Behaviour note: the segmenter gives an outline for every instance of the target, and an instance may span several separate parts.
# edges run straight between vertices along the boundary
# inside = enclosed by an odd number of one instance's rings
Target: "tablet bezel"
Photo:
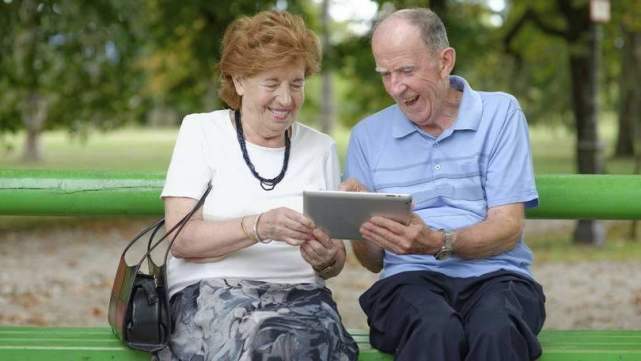
[[[314,221],[316,225],[325,231],[331,238],[361,240],[362,236],[359,231],[361,224],[375,216],[381,216],[393,219],[407,225],[411,215],[412,197],[408,194],[361,192],[327,191],[303,191],[303,213]]]

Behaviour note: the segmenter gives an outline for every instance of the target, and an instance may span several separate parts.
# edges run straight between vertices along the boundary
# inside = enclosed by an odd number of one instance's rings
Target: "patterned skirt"
[[[278,284],[255,281],[220,279],[210,279],[188,286],[171,298],[171,308],[174,325],[170,349],[163,350],[156,356],[162,361],[203,361],[207,360],[244,361],[287,361],[292,360],[347,361],[356,360],[358,355],[357,345],[342,324],[330,291],[326,288],[311,284]]]

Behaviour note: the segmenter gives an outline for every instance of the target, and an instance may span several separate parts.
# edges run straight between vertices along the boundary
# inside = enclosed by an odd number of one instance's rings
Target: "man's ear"
[[[232,77],[232,79],[236,92],[239,96],[243,96],[245,91],[245,78],[241,77]]]
[[[456,59],[456,54],[455,49],[449,47],[440,51],[440,74],[442,78],[448,77],[451,73],[454,68]]]

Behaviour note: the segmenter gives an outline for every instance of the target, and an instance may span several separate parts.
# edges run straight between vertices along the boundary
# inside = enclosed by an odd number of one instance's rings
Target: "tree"
[[[334,94],[333,89],[332,72],[329,67],[324,67],[321,71],[322,90],[321,95],[321,117],[320,121],[321,127],[321,131],[328,133],[332,131],[334,123],[334,104],[333,100]],[[331,21],[329,13],[330,0],[322,0],[321,7],[322,7],[321,24],[321,34],[322,46],[325,57],[330,50],[330,21]]]
[[[80,2],[71,0],[51,1],[25,0],[21,1],[5,1],[0,4],[0,24],[3,35],[0,39],[0,100],[0,133],[25,127],[26,135],[23,159],[27,161],[37,161],[42,157],[38,137],[44,129],[65,127],[74,132],[84,132],[88,125],[107,128],[133,118],[139,105],[133,96],[139,85],[137,76],[131,73],[128,62],[136,50],[132,40],[136,30],[132,21],[138,10],[137,4],[123,0]]]
[[[641,136],[641,90],[637,87],[641,80],[641,71],[638,66],[641,61],[641,3],[633,1],[623,0],[614,3],[613,15],[615,19],[615,23],[622,43],[620,50],[619,98],[619,114],[618,121],[619,125],[615,151],[615,156],[622,157],[631,157],[641,153],[641,149],[637,149]]]
[[[220,57],[221,41],[226,27],[239,16],[252,15],[261,10],[270,9],[275,6],[276,1],[235,0],[227,3],[223,6],[217,2],[206,0],[190,1],[188,7],[184,3],[171,0],[147,0],[145,4],[146,14],[141,20],[147,32],[147,52],[138,62],[149,78],[143,94],[151,99],[156,107],[172,110],[180,115],[212,109],[222,105],[216,94],[218,85],[216,65]],[[177,115],[176,122],[181,117]]]
[[[560,38],[567,44],[569,73],[571,81],[572,103],[576,133],[576,153],[577,169],[579,173],[603,173],[602,145],[599,141],[597,130],[598,108],[598,85],[600,38],[597,26],[590,18],[588,1],[559,0],[553,4],[546,2],[542,6],[538,3],[540,9],[548,10],[546,16],[542,16],[538,9],[532,6],[526,6],[522,13],[509,29],[505,37],[505,44],[509,48],[513,40],[527,23],[532,24],[546,35]],[[605,235],[602,222],[588,220],[579,220],[574,235],[575,242],[595,244],[599,245],[603,243]]]

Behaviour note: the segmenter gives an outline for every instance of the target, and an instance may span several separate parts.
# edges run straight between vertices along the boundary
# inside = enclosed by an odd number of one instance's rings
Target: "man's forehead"
[[[430,60],[431,54],[424,48],[409,47],[395,51],[386,51],[374,52],[374,57],[376,69],[377,70],[391,71],[410,66],[415,66],[425,60]]]

